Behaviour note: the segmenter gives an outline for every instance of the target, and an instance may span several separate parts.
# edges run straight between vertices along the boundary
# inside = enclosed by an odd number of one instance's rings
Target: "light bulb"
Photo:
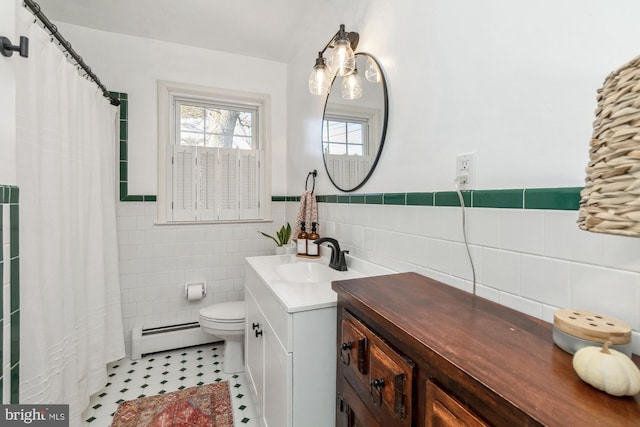
[[[351,74],[344,77],[342,83],[342,95],[343,99],[352,100],[357,99],[362,97],[362,83],[361,79],[356,70]]]
[[[317,95],[323,95],[327,93],[331,85],[331,75],[326,66],[321,52],[316,60],[316,63],[309,78],[309,89],[312,94]]]
[[[380,74],[379,69],[377,65],[374,60],[370,57],[368,57],[365,72],[365,76],[367,80],[371,82],[376,83],[380,82]]]
[[[332,71],[338,76],[345,76],[351,74],[355,67],[355,55],[351,47],[348,39],[344,38],[345,39],[338,39],[335,43],[333,50],[332,58],[330,62],[331,63]]]

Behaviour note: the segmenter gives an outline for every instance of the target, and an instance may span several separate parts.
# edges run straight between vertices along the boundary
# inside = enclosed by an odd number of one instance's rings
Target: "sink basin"
[[[293,263],[283,264],[276,266],[276,273],[284,280],[288,282],[303,283],[308,283],[329,282],[335,279],[346,276],[345,274],[339,275],[337,271],[332,269],[326,265],[318,262],[297,262]]]
[[[250,270],[246,275],[257,274],[269,292],[273,294],[289,313],[327,307],[336,306],[337,295],[331,288],[332,281],[356,278],[365,276],[387,274],[391,273],[392,271],[365,261],[348,256],[347,260],[349,271],[338,271],[331,269],[328,265],[328,260],[324,258],[314,259],[301,259],[293,255],[277,255],[273,256],[250,257],[246,258],[247,266]]]

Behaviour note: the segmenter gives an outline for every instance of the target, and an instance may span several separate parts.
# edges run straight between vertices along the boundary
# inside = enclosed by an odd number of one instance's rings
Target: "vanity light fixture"
[[[312,94],[317,95],[326,95],[331,85],[331,81],[334,76],[346,76],[352,74],[355,69],[355,56],[354,51],[358,45],[359,35],[357,32],[346,32],[344,24],[341,24],[338,31],[319,53],[309,80],[309,89]],[[332,54],[329,58],[329,67],[323,55],[329,47],[333,50]]]

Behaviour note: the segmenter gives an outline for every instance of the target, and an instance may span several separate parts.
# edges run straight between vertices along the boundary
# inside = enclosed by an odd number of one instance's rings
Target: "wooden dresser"
[[[633,397],[612,397],[581,381],[572,367],[572,356],[553,344],[552,325],[529,316],[414,273],[389,275],[333,282],[332,286],[338,295],[337,320],[337,385],[338,401],[336,418],[338,426],[376,427],[409,426],[570,426],[640,426],[640,394]],[[634,356],[637,365],[640,359]]]

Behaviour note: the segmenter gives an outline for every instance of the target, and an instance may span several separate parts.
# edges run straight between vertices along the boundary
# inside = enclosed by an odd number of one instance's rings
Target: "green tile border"
[[[10,378],[3,377],[4,371],[0,371],[0,403],[4,402],[4,398],[8,397],[11,404],[19,404],[19,392],[20,378],[19,374],[20,360],[20,295],[19,291],[20,283],[19,226],[19,200],[20,192],[17,186],[0,185],[0,245],[7,236],[3,236],[3,223],[9,220],[9,258],[4,257],[4,249],[0,248],[0,278],[4,276],[5,269],[9,269],[9,312],[4,312],[5,303],[3,291],[0,296],[0,342],[4,341],[4,323],[9,322],[9,337],[10,346],[8,355],[0,349],[0,363],[4,366],[8,360],[10,368]],[[10,381],[9,396],[3,396],[4,389],[3,385],[6,381]],[[4,213],[8,210],[8,219]],[[8,209],[4,209],[4,205],[8,205]]]
[[[572,210],[579,210],[581,187],[560,187],[556,188],[508,189],[462,191],[463,198],[466,207],[483,208],[516,209]],[[439,192],[378,193],[346,195],[345,194],[317,195],[317,202],[322,203],[363,204],[391,205],[456,207],[460,206],[459,197],[456,191],[441,191]],[[299,197],[279,196],[273,196],[271,201],[299,201]]]
[[[564,188],[556,188],[550,189],[546,188],[528,189],[524,190],[525,209],[539,209],[562,210],[578,210],[581,197],[580,192],[583,188],[569,187]]]
[[[406,204],[416,206],[434,206],[434,194],[436,193],[430,192],[425,192],[421,193],[406,193]]]
[[[0,293],[0,343],[4,343],[4,320],[5,316],[4,309],[4,293],[3,289],[4,273],[4,250],[3,246],[4,242],[4,229],[3,225],[4,209],[2,205],[4,204],[4,187],[0,185],[0,290],[3,290]],[[0,348],[0,366],[3,366],[0,369],[0,404],[4,403],[3,398],[3,391],[4,355],[4,344]]]
[[[473,197],[473,206],[476,207],[499,208],[523,208],[524,202],[524,194],[523,190],[511,189],[507,189],[503,190],[482,190],[472,191]]]
[[[119,185],[119,200],[123,202],[157,202],[157,195],[133,195],[128,193],[128,181],[129,177],[128,166],[128,102],[128,94],[119,92],[109,92],[112,96],[120,101],[119,114],[120,125],[119,128]]]
[[[446,191],[442,192],[436,192],[434,195],[434,206],[442,206],[457,207],[461,206],[460,201],[459,194],[455,191]],[[463,191],[462,195],[465,206],[472,207],[472,191]]]
[[[353,194],[355,195],[350,195],[350,203],[353,204],[364,204],[365,202],[365,195],[363,194]]]
[[[384,194],[383,195],[383,204],[388,205],[405,205],[406,203],[406,193],[386,193]]]

